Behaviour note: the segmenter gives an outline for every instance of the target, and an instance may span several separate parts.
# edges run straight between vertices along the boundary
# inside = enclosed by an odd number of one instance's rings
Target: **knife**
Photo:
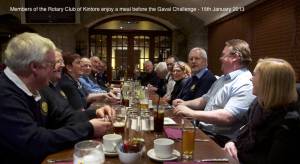
[[[71,162],[74,160],[72,159],[49,159],[48,158],[47,163],[52,163],[65,162]]]
[[[195,160],[195,162],[229,162],[229,159],[227,158],[213,158],[211,159],[207,159]]]

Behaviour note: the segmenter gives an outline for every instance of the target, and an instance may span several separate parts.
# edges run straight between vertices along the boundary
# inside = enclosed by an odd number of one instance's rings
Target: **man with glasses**
[[[222,63],[221,69],[224,74],[214,83],[208,92],[201,97],[190,101],[174,100],[172,104],[176,106],[174,113],[177,115],[190,116],[200,121],[199,126],[202,130],[212,137],[219,145],[223,146],[228,140],[236,137],[238,129],[246,123],[246,114],[249,106],[255,97],[252,94],[252,83],[250,80],[252,76],[248,68],[252,60],[249,46],[247,42],[239,39],[234,39],[226,42],[220,60]],[[197,109],[199,110],[192,110]]]
[[[99,119],[94,119],[87,121],[69,123],[67,120],[72,118],[58,114],[59,111],[50,111],[50,105],[40,97],[39,90],[49,85],[49,82],[53,76],[60,76],[54,69],[58,63],[55,56],[56,47],[52,41],[37,34],[33,33],[23,33],[12,38],[9,42],[5,51],[5,63],[7,66],[2,74],[0,74],[0,125],[0,148],[1,163],[30,163],[34,164],[39,163],[49,154],[71,147],[78,141],[94,137],[99,137],[104,134],[105,130],[110,127],[110,123],[104,123]],[[59,117],[65,117],[58,124]]]

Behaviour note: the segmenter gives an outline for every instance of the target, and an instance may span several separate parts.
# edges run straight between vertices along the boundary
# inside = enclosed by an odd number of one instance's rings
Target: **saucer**
[[[149,157],[154,160],[163,162],[164,161],[169,161],[176,160],[179,156],[180,158],[180,152],[174,149],[171,157],[169,158],[160,158],[156,156],[153,148],[151,149],[147,152],[148,157]]]
[[[104,150],[103,153],[104,151],[105,156],[114,157],[114,156],[118,156],[118,153],[116,152],[108,152]]]

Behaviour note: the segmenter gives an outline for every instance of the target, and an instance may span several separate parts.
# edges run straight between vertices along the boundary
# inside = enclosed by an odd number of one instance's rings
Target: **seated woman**
[[[186,84],[188,77],[192,76],[191,75],[191,69],[185,62],[179,61],[174,64],[174,65],[172,73],[172,76],[175,81],[176,82],[172,92],[171,93],[171,97],[169,101],[168,100],[169,104],[172,104],[172,101],[180,97],[177,96],[179,96],[183,88]]]
[[[298,151],[294,151],[300,148],[300,127],[299,104],[299,96],[296,90],[296,82],[295,71],[289,63],[282,59],[269,58],[265,59],[260,59],[254,70],[252,81],[253,83],[253,94],[258,97],[253,102],[248,111],[248,123],[240,130],[240,134],[235,141],[231,141],[226,144],[224,148],[232,156],[243,164],[264,163],[264,164],[271,163],[294,163],[298,157]]]
[[[89,94],[85,92],[78,79],[82,74],[81,64],[81,60],[80,55],[71,53],[68,53],[63,55],[63,59],[65,63],[65,66],[63,70],[63,74],[61,79],[58,84],[58,85],[63,91],[68,99],[69,102],[73,108],[73,109],[78,110],[83,110],[88,108],[91,103],[98,101],[103,101],[106,99],[113,102],[117,101],[119,99],[112,93],[91,93]]]

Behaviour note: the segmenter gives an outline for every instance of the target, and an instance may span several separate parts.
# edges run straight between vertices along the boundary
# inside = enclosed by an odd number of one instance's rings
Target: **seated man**
[[[0,113],[0,122],[1,126],[0,143],[1,151],[0,149],[1,163],[29,163],[34,164],[41,163],[44,158],[50,154],[73,146],[79,141],[95,137],[99,137],[103,135],[107,129],[111,127],[111,123],[102,121],[102,119],[94,119],[78,122],[68,123],[72,116],[70,115],[65,116],[59,115],[60,119],[60,123],[54,124],[58,118],[50,113],[48,103],[42,100],[38,90],[47,86],[52,75],[55,64],[55,51],[56,47],[52,41],[37,34],[31,33],[23,33],[15,37],[10,40],[5,51],[5,63],[7,66],[2,74],[0,74]]]
[[[111,90],[107,87],[108,82],[109,83],[106,71],[107,67],[104,61],[101,61],[98,56],[93,56],[89,58],[91,59],[90,60],[92,65],[91,75],[90,73],[90,79],[92,80],[100,86],[101,88],[102,89],[108,92]]]
[[[79,79],[80,82],[83,88],[88,94],[91,93],[107,93],[106,90],[102,89],[99,85],[90,79],[91,71],[92,64],[91,63],[90,59],[86,58],[81,58],[81,64],[82,74]]]
[[[236,137],[238,129],[246,123],[246,119],[245,116],[249,107],[255,96],[252,95],[252,90],[253,86],[251,80],[252,74],[247,68],[251,62],[249,43],[239,39],[234,39],[226,42],[225,48],[223,50],[220,59],[222,63],[221,69],[224,74],[214,83],[208,92],[201,97],[190,101],[185,101],[178,99],[173,101],[173,103],[176,107],[174,113],[178,115],[190,116],[200,121],[199,125],[201,129],[212,137],[219,145],[223,146],[228,140]],[[204,109],[204,111],[194,110],[191,109]]]
[[[195,99],[202,96],[204,94],[209,90],[211,86],[216,80],[215,76],[213,75],[211,71],[208,70],[207,65],[207,55],[205,50],[201,48],[197,47],[192,49],[189,53],[188,59],[188,63],[191,68],[192,72],[192,75],[187,81],[181,92],[176,96],[183,100],[190,100]]]
[[[148,91],[151,92],[156,93],[161,97],[163,97],[165,95],[166,91],[166,86],[167,82],[166,79],[165,79],[168,72],[168,71],[167,67],[166,62],[160,62],[156,65],[155,70],[155,72],[158,78],[157,87],[152,86],[151,84],[148,84]]]
[[[139,78],[141,82],[142,87],[143,86],[147,86],[149,84],[153,86],[153,87],[157,87],[158,85],[159,78],[158,77],[155,71],[154,72],[154,67],[152,62],[148,60],[144,62],[144,66],[145,72],[141,73],[141,76]]]
[[[71,124],[75,122],[86,121],[98,117],[104,117],[104,114],[111,115],[109,116],[114,115],[114,110],[111,110],[109,106],[95,110],[75,111],[69,103],[67,98],[65,94],[60,88],[57,84],[58,82],[61,78],[62,69],[64,66],[64,60],[63,60],[61,52],[58,50],[56,50],[55,55],[55,65],[52,76],[50,77],[50,81],[49,86],[43,88],[40,92],[43,101],[48,104],[48,117],[52,116],[57,119],[50,120],[49,123],[49,128],[56,128],[61,126],[61,124]],[[67,121],[63,119],[67,119],[69,121]]]

